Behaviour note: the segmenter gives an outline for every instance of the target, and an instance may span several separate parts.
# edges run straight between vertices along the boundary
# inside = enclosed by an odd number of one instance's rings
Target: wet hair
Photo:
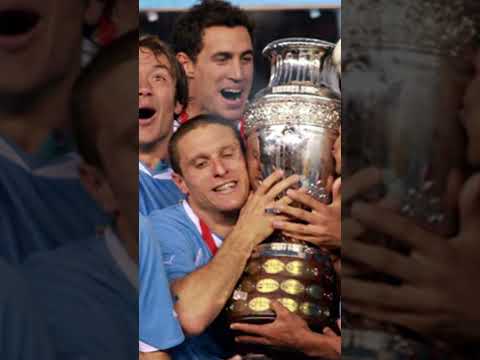
[[[245,11],[222,0],[205,0],[192,7],[185,13],[180,16],[175,24],[171,39],[171,43],[176,53],[183,52],[187,54],[194,63],[203,47],[203,38],[205,30],[210,27],[217,26],[223,26],[231,28],[239,26],[245,27],[248,31],[253,42],[254,37],[253,34],[255,26],[253,21]]]
[[[78,151],[85,161],[89,164],[99,168],[103,168],[102,160],[97,148],[98,118],[95,114],[92,104],[92,93],[95,86],[103,81],[106,75],[119,66],[129,61],[138,61],[138,31],[131,31],[118,38],[108,45],[100,50],[92,60],[82,71],[74,86],[72,96],[71,106],[73,131]]]
[[[188,82],[183,67],[177,60],[175,54],[169,45],[159,39],[159,37],[154,35],[144,35],[140,37],[138,46],[140,50],[142,49],[146,49],[152,52],[156,57],[165,56],[170,66],[170,72],[176,83],[175,100],[185,108],[188,102]]]
[[[232,121],[216,115],[210,114],[203,114],[195,117],[182,124],[173,135],[169,143],[168,150],[171,168],[176,174],[182,175],[180,163],[179,143],[183,137],[195,129],[208,125],[217,125],[224,126],[231,129],[236,139],[239,143],[244,157],[246,153],[246,148],[242,137],[237,127]]]

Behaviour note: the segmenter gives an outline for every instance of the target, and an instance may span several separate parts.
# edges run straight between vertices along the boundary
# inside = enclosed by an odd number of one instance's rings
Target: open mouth
[[[138,115],[140,120],[147,120],[151,118],[155,115],[156,111],[156,110],[152,108],[142,107],[144,108],[139,108],[139,112]]]
[[[31,32],[38,23],[40,19],[40,15],[34,11],[30,10],[5,10],[0,12],[0,36],[6,37],[7,36],[17,36],[25,34]]]
[[[231,101],[239,100],[240,99],[242,94],[242,90],[227,89],[223,89],[222,91],[221,89],[221,93],[224,98]]]
[[[214,192],[223,193],[227,193],[231,191],[236,187],[237,183],[237,181],[231,181],[226,183],[225,183],[214,188],[213,190]]]

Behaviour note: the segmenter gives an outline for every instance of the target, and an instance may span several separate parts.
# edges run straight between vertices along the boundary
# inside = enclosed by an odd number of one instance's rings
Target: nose
[[[139,96],[152,96],[152,92],[150,84],[146,77],[142,74],[139,74]]]
[[[150,87],[144,85],[143,87],[140,83],[139,90],[138,96],[152,96],[152,92]]]
[[[230,71],[229,75],[230,79],[236,82],[241,82],[244,78],[244,73],[242,65],[240,59],[234,59],[231,63],[230,67]]]
[[[218,176],[224,176],[228,171],[225,165],[221,159],[215,159],[212,161],[213,165],[212,169],[213,171],[213,175],[217,177]]]

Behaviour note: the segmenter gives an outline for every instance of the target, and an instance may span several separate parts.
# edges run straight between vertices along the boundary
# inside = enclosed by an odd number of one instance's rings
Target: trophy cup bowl
[[[258,93],[244,115],[247,144],[247,160],[251,182],[254,189],[260,181],[278,169],[284,170],[286,176],[294,174],[301,175],[301,185],[312,196],[327,204],[330,200],[329,184],[334,174],[333,145],[337,137],[340,124],[340,96],[327,85],[336,77],[330,58],[334,45],[320,40],[301,38],[290,38],[274,41],[268,45],[262,53],[271,59],[271,73],[269,85]],[[275,233],[255,249],[227,307],[227,315],[230,322],[266,323],[275,320],[275,315],[270,306],[271,300],[277,300],[290,311],[304,318],[311,327],[320,330],[327,326],[334,326],[338,313],[338,295],[336,278],[329,251],[283,236],[280,231]]]

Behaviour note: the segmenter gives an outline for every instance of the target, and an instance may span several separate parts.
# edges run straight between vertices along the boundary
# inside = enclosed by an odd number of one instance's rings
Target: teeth
[[[233,181],[228,183],[227,183],[215,188],[214,191],[219,192],[226,191],[232,189],[236,184],[237,183]]]
[[[224,97],[230,100],[234,100],[239,99],[242,93],[242,90],[232,89],[223,89],[221,92],[223,97]]]

